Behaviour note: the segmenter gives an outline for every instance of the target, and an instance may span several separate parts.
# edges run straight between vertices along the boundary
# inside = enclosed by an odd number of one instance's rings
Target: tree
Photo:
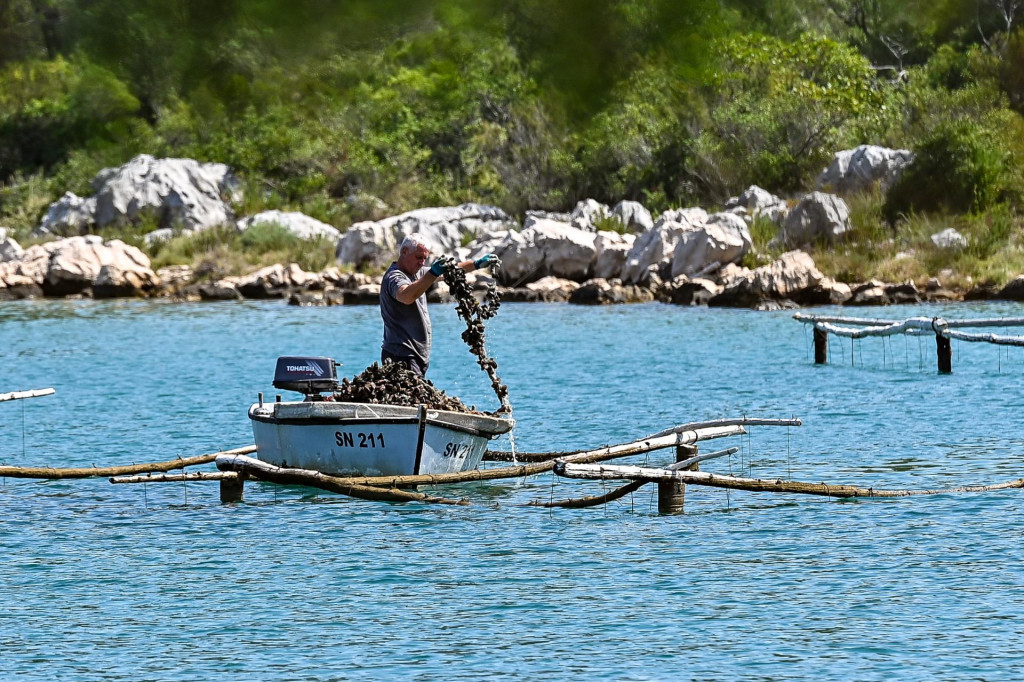
[[[816,173],[835,150],[844,124],[880,103],[880,96],[870,64],[851,48],[827,39],[805,36],[791,43],[757,34],[732,36],[717,44],[717,53],[722,57],[722,68],[706,86],[707,119],[695,122],[696,145],[693,172],[709,195],[722,198],[752,183],[778,191],[794,191],[804,186],[812,173]]]
[[[0,65],[10,61],[47,58],[52,59],[66,52],[63,34],[63,21],[67,11],[66,0],[0,0]]]

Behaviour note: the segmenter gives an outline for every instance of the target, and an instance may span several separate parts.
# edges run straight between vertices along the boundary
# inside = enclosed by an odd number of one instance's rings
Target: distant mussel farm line
[[[849,351],[851,364],[857,364],[852,342],[857,339],[878,338],[883,340],[883,353],[885,353],[885,340],[898,336],[925,338],[933,336],[935,343],[935,357],[938,372],[944,374],[953,373],[952,341],[988,344],[999,346],[1024,347],[1024,336],[974,332],[964,330],[990,328],[1011,328],[1024,327],[1024,318],[988,318],[953,320],[940,317],[928,317],[920,316],[897,320],[807,314],[796,313],[794,319],[813,328],[814,362],[819,365],[827,364],[830,358],[829,335],[851,340]],[[890,351],[889,356],[894,357],[895,353]],[[833,361],[839,359],[833,354]]]

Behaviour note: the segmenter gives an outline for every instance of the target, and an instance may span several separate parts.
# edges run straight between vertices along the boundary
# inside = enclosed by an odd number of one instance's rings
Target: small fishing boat
[[[324,398],[321,393],[337,389],[336,363],[329,357],[283,357],[278,359],[274,387],[304,393],[304,400],[265,402],[262,398],[249,408],[258,459],[281,467],[307,469],[334,475],[393,476],[451,473],[471,470],[478,466],[490,439],[509,431],[514,424],[511,420],[478,413],[464,413],[408,406],[337,402]]]

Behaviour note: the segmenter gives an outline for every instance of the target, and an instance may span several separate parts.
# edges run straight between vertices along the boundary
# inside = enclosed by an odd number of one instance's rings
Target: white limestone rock
[[[893,184],[913,158],[913,152],[903,149],[894,149],[873,145],[861,145],[853,149],[837,152],[828,167],[821,172],[816,183],[817,189],[843,194],[866,190],[878,184],[884,190]]]
[[[49,266],[50,256],[60,243],[59,241],[33,245],[26,249],[18,260],[9,261],[5,276],[10,284],[10,277],[15,276],[27,282],[40,286],[45,282]]]
[[[533,209],[525,211],[523,230],[532,225],[532,220],[543,219],[552,220],[557,222],[570,223],[572,220],[571,213],[548,211]]]
[[[617,219],[627,229],[637,233],[645,232],[653,227],[654,223],[650,211],[640,203],[635,201],[628,201],[624,200],[617,203],[612,209],[611,216]]]
[[[98,282],[101,290],[100,296],[135,295],[156,286],[160,282],[151,268],[149,258],[137,248],[116,239],[105,242],[97,234],[73,237],[54,242],[49,254],[43,288],[46,295],[55,296],[78,294],[88,287],[94,287]]]
[[[948,228],[930,236],[930,239],[937,248],[944,249],[966,248],[968,244],[967,238],[953,228]],[[0,247],[0,253],[2,253],[2,247]]]
[[[398,255],[397,250],[398,245],[393,227],[372,222],[356,223],[348,229],[339,239],[336,248],[336,258],[339,263],[352,265],[359,267],[370,264],[375,265],[382,265],[396,259]]]
[[[567,279],[581,281],[587,277],[596,252],[595,244],[596,234],[591,232],[553,221],[540,221],[522,233],[533,243],[534,247],[542,251],[545,265],[544,270],[546,274]]]
[[[755,305],[764,300],[790,299],[799,302],[803,300],[828,280],[816,267],[810,255],[805,252],[797,250],[788,252],[772,263],[752,270],[725,283],[724,290],[708,303],[718,306],[738,306],[747,307]]]
[[[845,201],[835,195],[818,192],[813,192],[803,197],[786,218],[783,226],[784,242],[790,246],[799,246],[819,239],[831,243],[851,230],[850,211]]]
[[[147,247],[151,247],[159,243],[170,241],[175,235],[175,229],[167,227],[169,228],[160,228],[144,235],[143,239]]]
[[[188,265],[171,265],[158,269],[155,273],[163,288],[172,291],[176,291],[191,283],[194,277],[194,272],[192,267]]]
[[[707,221],[708,215],[702,208],[689,208],[668,211],[661,215],[652,228],[637,237],[633,246],[627,254],[621,277],[625,283],[645,284],[649,281],[652,270],[657,271],[670,264],[676,245],[683,234],[696,226],[702,225]]]
[[[24,254],[24,250],[15,239],[4,236],[0,242],[0,263],[5,262],[20,260]]]
[[[543,299],[548,300],[558,299],[561,300],[567,300],[573,291],[579,288],[579,283],[568,279],[551,276],[547,276],[525,285],[526,289],[544,294]]]
[[[886,287],[885,283],[879,280],[869,280],[868,282],[862,283],[852,288],[852,294],[847,305],[860,305],[867,306],[886,305],[890,302],[886,291]]]
[[[502,261],[502,269],[496,274],[503,284],[518,284],[535,281],[548,275],[579,281],[586,278],[595,257],[595,233],[575,228],[568,224],[542,219],[536,221],[521,233],[510,232],[506,239],[493,250]]]
[[[156,216],[162,226],[173,226],[188,230],[198,230],[233,222],[234,216],[229,201],[238,201],[241,197],[240,184],[224,163],[200,163],[191,159],[166,158],[157,159],[147,154],[140,154],[122,166],[101,170],[91,182],[96,195],[84,200],[69,193],[52,205],[34,234],[61,234],[79,233],[94,225],[100,227],[136,218],[145,213]]]
[[[317,273],[303,271],[298,264],[292,263],[287,266],[276,264],[262,268],[252,273],[231,280],[240,293],[246,298],[262,299],[283,297],[295,289],[323,289],[325,280]]]
[[[478,239],[494,232],[507,231],[516,227],[516,223],[500,208],[472,203],[467,203],[459,206],[419,209],[378,221],[366,221],[353,224],[338,240],[336,253],[339,263],[360,266],[368,264],[381,265],[389,263],[397,258],[397,249],[403,239],[410,234],[420,234],[430,247],[434,256],[455,253],[466,239]]]
[[[650,289],[633,284],[624,284],[618,279],[607,280],[599,278],[593,278],[582,283],[569,297],[569,303],[580,305],[606,305],[649,302],[654,300],[654,294]]]
[[[522,233],[510,230],[502,241],[492,251],[502,260],[502,266],[497,275],[499,281],[506,285],[513,285],[518,286],[524,282],[535,281],[545,275],[542,271],[545,255],[541,249],[535,247],[532,241]]]
[[[747,226],[743,219],[733,213],[724,212],[711,215],[703,225],[689,227],[681,234],[673,252],[670,277],[674,279],[680,275],[694,275],[712,267],[717,263],[719,267],[739,261],[752,247],[752,240]]]
[[[82,234],[88,231],[95,221],[96,197],[82,198],[71,192],[66,192],[63,196],[55,202],[51,203],[39,226],[33,230],[32,236],[40,236],[52,234],[60,236],[68,236]]]
[[[236,200],[240,199],[239,183],[224,163],[200,163],[192,159],[167,158],[157,159],[150,155],[141,154],[122,166],[101,171],[92,182],[96,201],[95,223],[102,226],[128,218],[133,218],[143,211],[156,211],[165,226],[176,225],[188,230],[197,230],[233,222],[233,212],[225,197]]]
[[[627,255],[632,248],[636,240],[636,235],[630,234],[623,234],[607,231],[598,231],[595,238],[595,258],[592,270],[593,277],[597,279],[604,279],[621,278]]]
[[[147,266],[132,262],[126,268],[123,264],[117,263],[103,265],[92,285],[92,294],[95,299],[141,296],[159,287],[162,283],[157,275]]]
[[[787,203],[779,197],[755,185],[751,186],[738,196],[730,198],[725,205],[725,210],[737,214],[748,222],[759,216],[764,218],[781,226],[789,210]]]
[[[707,305],[709,301],[723,290],[723,286],[709,279],[703,278],[691,278],[681,274],[665,284],[662,288],[662,297],[672,303],[678,305],[696,306]]]
[[[596,231],[596,223],[609,217],[611,212],[608,206],[590,198],[577,203],[570,215],[570,224],[574,227],[584,230],[591,231]]]

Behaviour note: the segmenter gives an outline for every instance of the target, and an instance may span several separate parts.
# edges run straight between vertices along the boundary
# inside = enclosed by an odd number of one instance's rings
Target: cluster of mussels
[[[489,284],[482,300],[477,299],[467,281],[466,272],[460,268],[454,258],[442,256],[441,260],[444,268],[444,279],[457,303],[457,314],[467,323],[467,328],[462,334],[462,338],[476,357],[479,365],[488,375],[491,380],[491,384],[501,406],[499,411],[511,412],[511,406],[508,399],[508,388],[501,381],[496,372],[498,362],[487,356],[485,345],[485,329],[483,321],[495,316],[500,306],[500,297],[494,280]],[[492,266],[492,271],[500,267],[500,260]]]
[[[431,409],[461,412],[471,412],[476,410],[467,406],[454,396],[449,396],[443,391],[438,389],[428,380],[400,364],[388,362],[383,364],[374,363],[360,374],[350,379],[344,378],[334,395],[334,401],[347,402],[415,406],[422,404]]]

